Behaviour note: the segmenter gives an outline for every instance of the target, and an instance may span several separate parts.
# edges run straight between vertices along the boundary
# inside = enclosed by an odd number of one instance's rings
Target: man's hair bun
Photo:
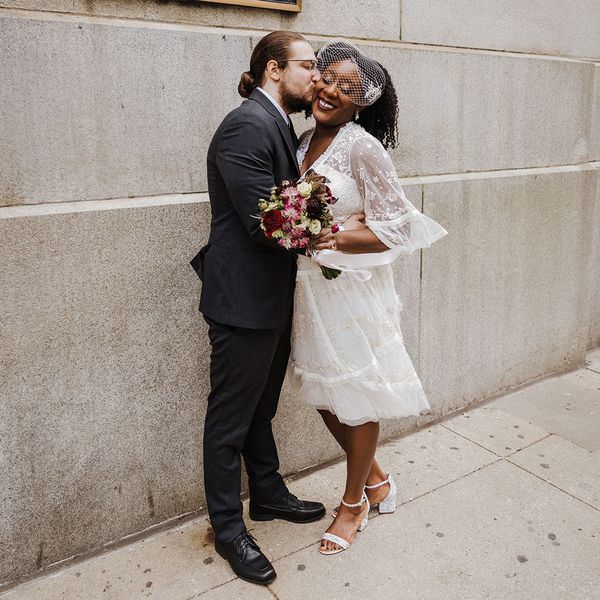
[[[238,87],[238,92],[243,98],[248,98],[256,86],[254,77],[250,70],[242,73]]]

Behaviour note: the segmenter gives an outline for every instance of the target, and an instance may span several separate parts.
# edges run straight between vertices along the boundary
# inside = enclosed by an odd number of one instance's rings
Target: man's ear
[[[266,65],[265,70],[265,76],[268,77],[274,81],[278,82],[281,77],[281,69],[278,64],[277,60],[269,60]]]

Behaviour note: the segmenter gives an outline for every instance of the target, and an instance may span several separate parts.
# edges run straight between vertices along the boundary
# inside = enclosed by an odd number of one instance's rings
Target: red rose
[[[275,209],[264,213],[262,218],[262,222],[266,233],[269,237],[277,230],[283,225],[284,219],[282,212],[279,210]]]

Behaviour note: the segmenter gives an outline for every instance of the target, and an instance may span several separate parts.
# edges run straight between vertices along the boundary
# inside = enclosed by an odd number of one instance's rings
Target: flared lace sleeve
[[[367,225],[384,244],[400,253],[410,253],[420,248],[428,247],[434,242],[447,234],[446,230],[434,220],[423,214],[406,198],[398,179],[391,157],[378,140],[369,136],[362,136],[355,139],[350,150],[349,157],[351,173],[363,198]]]

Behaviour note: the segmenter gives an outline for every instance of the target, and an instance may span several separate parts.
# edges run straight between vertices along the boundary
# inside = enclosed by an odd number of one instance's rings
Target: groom
[[[250,518],[254,520],[282,519],[298,523],[307,523],[324,517],[325,509],[321,503],[299,500],[289,492],[279,472],[279,462],[271,425],[276,410],[288,360],[296,269],[296,256],[265,237],[256,218],[258,199],[269,197],[271,188],[285,181],[299,178],[296,150],[298,141],[288,115],[310,107],[315,82],[320,78],[313,49],[301,35],[277,30],[265,36],[256,46],[251,57],[250,70],[242,74],[238,90],[247,100],[226,116],[213,137],[207,157],[208,186],[212,213],[209,241],[191,262],[203,282],[200,309],[209,327],[208,332],[211,346],[210,391],[204,431],[204,478],[209,515],[215,534],[215,548],[239,577],[255,583],[268,584],[277,576],[274,569],[245,527],[240,499],[241,455],[248,474],[250,498]]]

